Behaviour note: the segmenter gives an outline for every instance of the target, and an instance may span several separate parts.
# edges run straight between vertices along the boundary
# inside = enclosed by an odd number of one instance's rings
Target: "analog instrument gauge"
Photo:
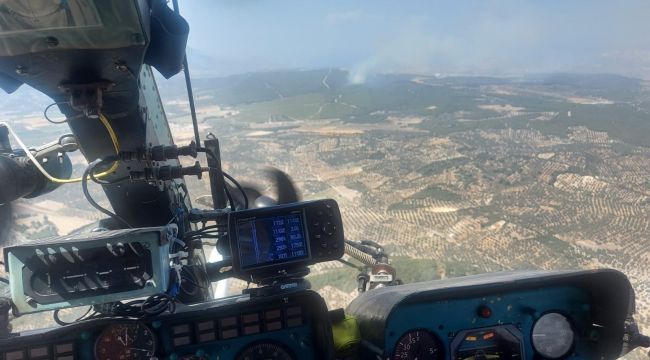
[[[131,322],[127,323],[118,323],[107,325],[96,340],[95,347],[95,358],[101,360],[147,359],[151,358],[155,355],[156,343],[155,336],[151,329],[139,322]]]
[[[238,355],[237,360],[293,360],[293,357],[289,353],[289,352],[279,345],[272,343],[264,342],[260,343],[254,344],[246,348]]]
[[[391,359],[400,360],[438,360],[443,358],[443,350],[441,342],[432,332],[425,330],[412,330],[401,336],[393,352]]]
[[[532,342],[535,349],[542,357],[550,359],[557,359],[563,357],[572,349],[575,338],[575,334],[570,322],[564,315],[554,312],[550,312],[540,317],[534,324],[532,332]]]

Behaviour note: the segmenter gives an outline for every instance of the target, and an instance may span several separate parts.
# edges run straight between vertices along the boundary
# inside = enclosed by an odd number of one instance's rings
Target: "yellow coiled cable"
[[[50,175],[41,165],[28,148],[17,135],[13,130],[9,124],[5,123],[0,123],[5,125],[18,144],[35,166],[46,178],[55,183],[63,184],[81,182],[82,178],[59,179]],[[116,155],[119,155],[120,151],[119,141],[116,134],[105,115],[100,114],[99,119],[106,129],[110,137],[114,147]],[[113,173],[117,169],[119,162],[118,160],[114,161],[109,169],[100,173],[94,175],[95,178],[102,178]]]

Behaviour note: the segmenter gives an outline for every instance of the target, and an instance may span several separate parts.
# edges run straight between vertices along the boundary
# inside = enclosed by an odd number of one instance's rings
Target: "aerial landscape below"
[[[212,132],[220,139],[225,170],[243,182],[256,183],[267,165],[289,173],[306,198],[334,198],[341,208],[348,240],[372,239],[384,246],[404,283],[487,272],[527,269],[591,269],[609,267],[627,273],[637,293],[638,322],[647,333],[650,329],[650,82],[615,75],[553,74],[511,78],[397,74],[375,75],[360,83],[351,82],[347,70],[323,69],[241,74],[218,78],[200,77],[193,81],[201,132]],[[15,202],[13,241],[69,233],[101,218],[87,204],[78,185],[67,185],[44,197]],[[0,117],[14,126],[31,146],[69,131],[65,125],[51,126],[40,114],[49,101],[31,90],[23,89],[21,94],[0,97]],[[344,306],[356,296],[356,271],[337,261],[315,265],[308,279],[333,308]],[[182,80],[178,76],[168,81],[157,80],[176,143],[187,144],[193,137],[188,102]],[[209,194],[209,182],[188,181],[193,199]],[[73,160],[78,174],[86,163],[79,153]],[[230,291],[236,292],[239,285],[233,280]],[[102,189],[91,189],[99,197]]]

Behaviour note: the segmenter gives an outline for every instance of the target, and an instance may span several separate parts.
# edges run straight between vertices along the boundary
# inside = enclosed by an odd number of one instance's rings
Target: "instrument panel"
[[[170,314],[147,320],[109,319],[90,320],[59,328],[18,334],[14,338],[0,339],[0,360],[35,360],[46,359],[63,360],[86,359],[112,360],[129,359],[239,359],[243,360],[272,359],[286,360],[332,358],[332,337],[325,304],[320,296],[310,290],[295,294],[257,299],[241,296],[194,306],[180,307],[175,314]]]
[[[586,294],[571,287],[544,288],[544,297],[539,290],[517,291],[511,293],[456,300],[452,303],[445,301],[407,305],[399,309],[399,316],[392,316],[387,323],[387,341],[389,345],[388,351],[394,359],[414,359],[419,358],[469,360],[478,358],[491,359],[524,359],[526,354],[534,354],[533,343],[547,354],[552,354],[554,359],[562,358],[571,351],[579,353],[588,353],[591,344],[587,341],[576,343],[572,341],[567,344],[567,333],[573,334],[573,328],[590,328],[589,305]],[[554,331],[561,328],[560,322],[567,325],[569,331]],[[407,335],[410,352],[403,338]],[[428,357],[418,356],[424,351]],[[427,314],[426,318],[418,314]],[[456,314],[452,318],[448,314]],[[413,349],[420,352],[415,354]],[[414,329],[416,336],[412,336]]]
[[[357,317],[363,340],[362,358],[383,358],[399,360],[422,359],[442,360],[513,359],[570,359],[615,358],[621,352],[624,323],[630,304],[628,281],[622,274],[612,271],[588,272],[549,272],[485,274],[477,276],[437,281],[380,289],[363,294],[351,303],[346,311]]]

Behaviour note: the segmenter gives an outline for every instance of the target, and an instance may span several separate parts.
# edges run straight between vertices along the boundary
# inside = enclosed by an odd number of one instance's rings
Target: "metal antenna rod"
[[[187,59],[187,55],[185,53],[183,61],[183,69],[187,90],[190,109],[194,132],[195,140],[197,147],[201,146],[198,124],[196,113],[190,76],[189,72],[189,68]],[[176,14],[180,15],[180,12],[178,4],[178,0],[172,0],[174,10]]]

